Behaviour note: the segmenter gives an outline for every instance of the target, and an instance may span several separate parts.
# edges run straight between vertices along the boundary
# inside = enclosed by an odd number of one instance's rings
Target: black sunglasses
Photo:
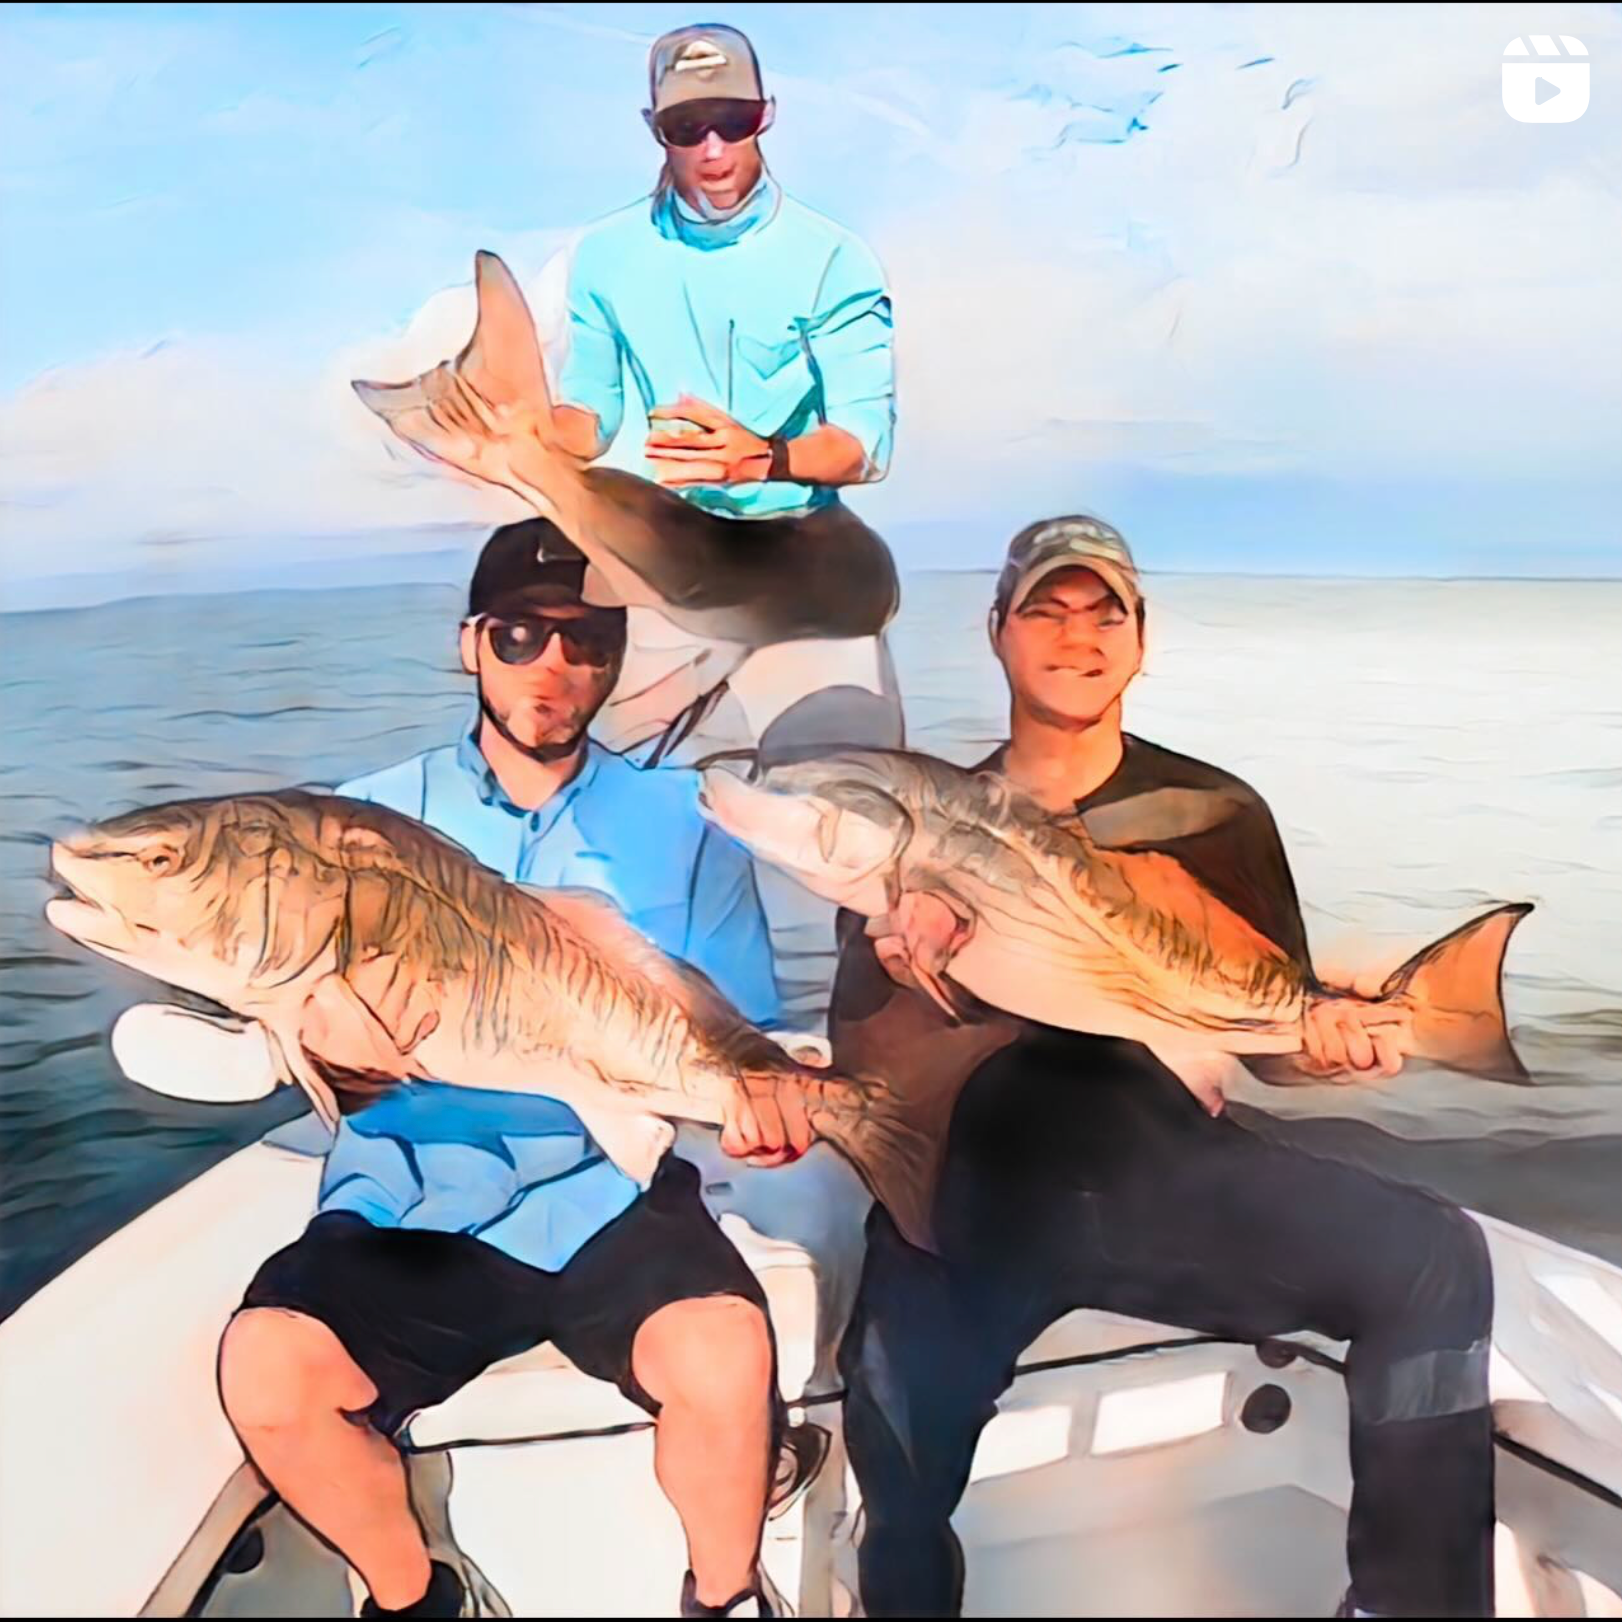
[[[542,615],[479,615],[471,622],[489,633],[491,647],[498,660],[510,666],[528,665],[540,658],[555,635],[560,640],[565,660],[571,664],[605,667],[623,650],[625,638],[624,612],[611,610],[566,618]]]
[[[696,100],[665,109],[654,116],[653,125],[656,136],[665,146],[689,148],[700,145],[712,130],[726,143],[742,142],[758,134],[764,119],[766,102],[716,98]]]

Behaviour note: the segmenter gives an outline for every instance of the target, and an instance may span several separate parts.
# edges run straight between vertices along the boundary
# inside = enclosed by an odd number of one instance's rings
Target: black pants
[[[859,1575],[868,1616],[953,1616],[961,1611],[964,1557],[949,1523],[966,1485],[977,1440],[1024,1349],[1044,1327],[1075,1307],[1102,1309],[1246,1341],[1307,1329],[1346,1342],[1353,1491],[1348,1554],[1356,1605],[1387,1617],[1492,1615],[1493,1455],[1486,1380],[1493,1291],[1485,1240],[1474,1222],[1441,1200],[1360,1170],[1267,1143],[1229,1121],[1209,1118],[1176,1079],[1136,1043],[1046,1033],[1008,1048],[983,1064],[958,1100],[936,1214],[941,1258],[913,1250],[875,1207],[858,1302],[841,1349],[849,1453],[865,1501]]]

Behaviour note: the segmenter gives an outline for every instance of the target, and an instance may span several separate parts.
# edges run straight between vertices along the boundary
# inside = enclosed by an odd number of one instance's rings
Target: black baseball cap
[[[531,598],[541,589],[556,602],[582,602],[587,559],[550,520],[538,517],[502,526],[493,532],[480,554],[469,586],[468,617],[494,612],[518,598]],[[623,610],[600,610],[623,615]]]

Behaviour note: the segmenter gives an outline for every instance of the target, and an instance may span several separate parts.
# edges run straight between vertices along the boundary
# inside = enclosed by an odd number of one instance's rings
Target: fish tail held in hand
[[[522,407],[533,418],[543,438],[550,438],[552,407],[541,349],[531,313],[515,278],[499,256],[481,249],[475,256],[475,284],[479,308],[474,333],[454,364],[458,373],[490,405]]]
[[[1532,1079],[1514,1048],[1507,1024],[1502,992],[1503,960],[1511,933],[1533,907],[1522,903],[1499,907],[1424,948],[1393,973],[1381,987],[1380,999],[1400,1000],[1410,1011],[1416,1056],[1481,1078],[1523,1083]]]
[[[832,1078],[819,1083],[820,1099],[811,1116],[817,1134],[833,1144],[854,1166],[877,1201],[884,1206],[907,1241],[921,1249],[934,1250],[933,1207],[943,1159],[943,1144],[936,1133],[924,1131],[910,1117],[895,1092],[883,1081],[867,1078]]]
[[[482,251],[476,255],[475,284],[479,311],[472,337],[458,356],[401,385],[356,381],[351,385],[360,400],[401,438],[430,457],[479,478],[515,489],[555,517],[557,504],[579,479],[580,462],[558,448],[543,357],[531,313],[512,273],[497,255]],[[502,443],[521,429],[522,445]]]

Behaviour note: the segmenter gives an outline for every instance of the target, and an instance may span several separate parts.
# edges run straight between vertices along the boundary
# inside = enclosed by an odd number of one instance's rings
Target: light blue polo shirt
[[[669,186],[599,222],[576,240],[569,263],[567,345],[556,379],[559,401],[595,412],[604,436],[611,441],[624,421],[623,377],[628,374],[646,411],[688,393],[717,406],[761,436],[799,436],[829,423],[858,439],[877,478],[889,467],[895,417],[891,302],[883,271],[871,251],[851,233],[785,195],[768,173],[740,209],[721,221],[699,218]],[[696,505],[731,517],[760,517],[818,507],[838,498],[835,490],[782,481],[723,487],[690,487],[677,492]],[[652,468],[639,456],[632,467],[648,477]]]
[[[456,746],[437,749],[343,785],[338,793],[387,806],[435,827],[510,880],[546,887],[587,888],[609,896],[654,944],[702,969],[753,1022],[769,1025],[780,1016],[768,928],[746,853],[701,818],[696,773],[671,769],[643,770],[592,743],[580,775],[538,810],[525,811],[508,800],[469,732]],[[319,1210],[355,1212],[378,1225],[473,1234],[528,1265],[555,1272],[638,1196],[638,1185],[607,1160],[571,1108],[543,1097],[422,1082],[402,1088],[341,1122],[323,1173]]]

